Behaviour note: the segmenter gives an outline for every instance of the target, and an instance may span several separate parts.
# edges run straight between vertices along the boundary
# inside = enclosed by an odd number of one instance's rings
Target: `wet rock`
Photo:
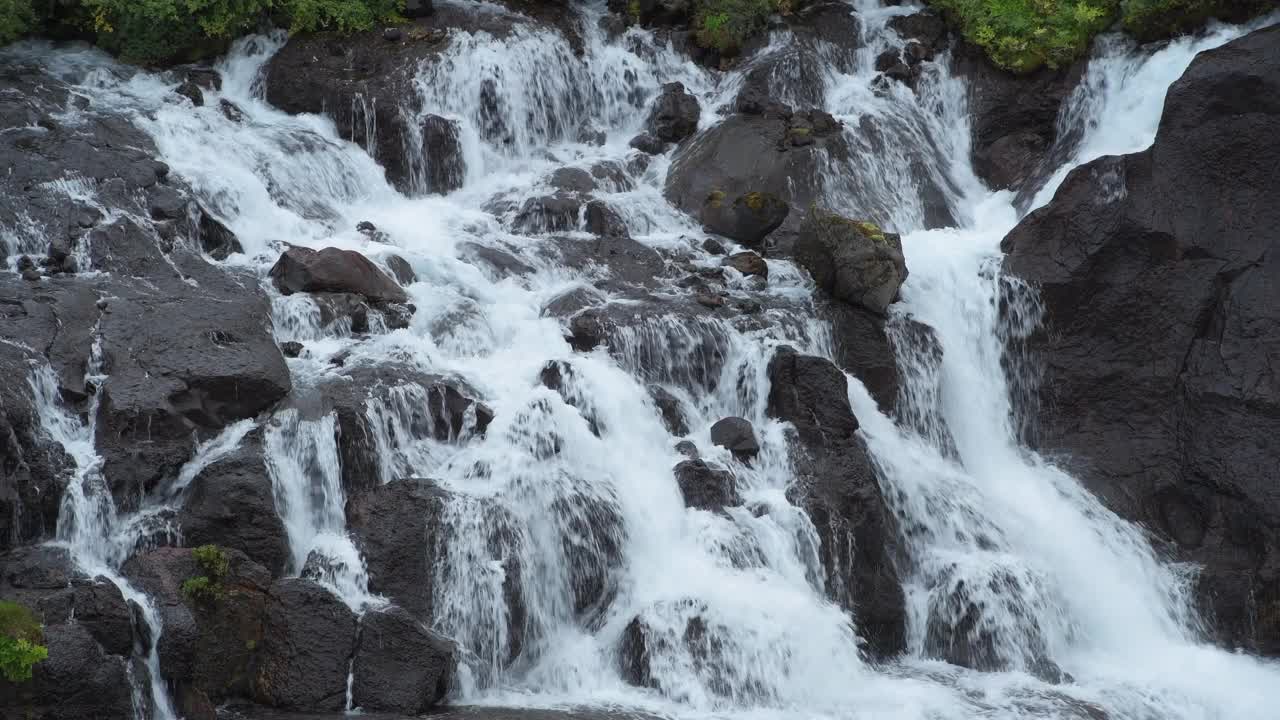
[[[545,317],[569,317],[587,308],[605,303],[606,298],[593,288],[578,288],[561,294],[550,301],[542,308],[541,315]]]
[[[789,205],[777,196],[770,193],[752,191],[735,197],[714,189],[705,199],[699,216],[707,230],[722,235],[742,244],[758,245],[774,230],[781,226],[790,211]]]
[[[710,430],[712,442],[731,451],[735,458],[744,462],[751,461],[758,453],[760,448],[752,426],[748,420],[738,417],[729,417],[716,422]]]
[[[579,168],[566,167],[555,170],[550,179],[550,184],[559,191],[582,193],[586,194],[594,191],[596,185],[591,173],[586,170]]]
[[[678,485],[686,505],[691,508],[712,511],[719,511],[726,507],[740,505],[742,501],[736,490],[736,480],[730,471],[710,465],[699,458],[680,462],[673,470]]]
[[[695,300],[698,304],[713,310],[723,307],[726,301],[722,295],[703,292],[695,295]]]
[[[323,586],[302,578],[286,578],[276,582],[270,587],[264,636],[254,688],[256,700],[264,704],[285,709],[340,710],[345,708],[348,666],[356,645],[356,618],[350,608]]]
[[[296,358],[300,356],[305,348],[302,343],[295,341],[287,341],[281,344],[281,350],[283,355],[287,358]]]
[[[583,202],[578,196],[563,192],[558,192],[554,195],[531,198],[524,203],[514,221],[514,228],[518,231],[528,233],[561,232],[576,229]]]
[[[294,245],[284,252],[269,273],[276,287],[285,295],[297,292],[329,292],[358,294],[373,302],[407,302],[407,296],[396,282],[360,253],[329,247],[318,251]]]
[[[658,409],[666,428],[672,435],[679,436],[687,435],[689,431],[680,400],[669,391],[659,385],[651,385],[648,389],[650,395]]]
[[[607,334],[606,326],[601,314],[593,310],[587,310],[577,314],[570,320],[568,341],[573,349],[582,352],[588,352],[601,344],[606,340]]]
[[[629,176],[626,168],[617,161],[608,160],[594,163],[590,169],[591,175],[604,190],[615,192],[621,192],[630,190],[634,188],[634,183]]]
[[[203,93],[199,85],[191,80],[187,80],[178,86],[174,92],[179,95],[187,98],[194,106],[199,107],[203,106],[204,102]]]
[[[712,238],[707,238],[701,245],[702,249],[713,255],[724,255],[728,253],[724,245],[718,241]]]
[[[401,14],[408,18],[419,18],[431,16],[435,10],[433,0],[406,0]]]
[[[533,268],[511,253],[493,246],[476,243],[460,243],[459,248],[459,257],[483,268],[487,266],[496,278],[501,278],[516,275],[525,275],[533,272]]]
[[[421,129],[425,169],[424,190],[429,193],[446,194],[462,187],[465,180],[466,170],[461,139],[461,130],[458,122],[434,115],[428,115],[423,122]]]
[[[232,254],[245,252],[236,235],[222,223],[207,212],[201,209],[200,218],[197,227],[199,242],[203,250],[216,260],[224,260]]]
[[[1280,178],[1280,28],[1272,26],[1198,55],[1182,78],[1170,87],[1154,144],[1142,153],[1100,158],[1071,172],[1049,204],[1026,217],[1005,239],[1005,270],[1037,286],[1045,325],[1024,340],[1033,362],[1044,370],[1035,395],[1027,398],[1042,431],[1030,438],[1040,449],[1073,457],[1078,477],[1120,516],[1139,523],[1167,541],[1176,556],[1205,567],[1199,600],[1220,643],[1268,655],[1280,655],[1280,543],[1271,528],[1280,527],[1280,498],[1271,468],[1280,465],[1280,388],[1274,380],[1274,358],[1280,357],[1280,255],[1276,246],[1280,209],[1270,198]],[[1015,285],[1002,301],[1011,313],[1029,307]]]
[[[48,651],[48,658],[34,666],[31,680],[21,683],[0,682],[0,712],[6,717],[46,717],[70,720],[94,720],[105,717],[132,717],[134,712],[126,658],[106,654],[83,624],[68,622],[44,627],[43,642]]]
[[[443,515],[449,495],[429,480],[401,479],[377,486],[349,498],[346,510],[348,527],[367,564],[370,591],[385,596],[420,619],[430,622],[433,618],[433,589],[435,582],[435,550],[445,529]]]
[[[725,265],[733,268],[745,276],[757,276],[768,279],[768,267],[765,259],[755,252],[745,251],[728,256],[724,261]]]
[[[133,621],[131,612],[119,588],[104,577],[86,578],[76,574],[68,585],[51,592],[46,591],[35,603],[32,593],[19,591],[7,596],[15,598],[30,606],[45,625],[74,622],[84,627],[107,654],[128,657],[134,645]]]
[[[819,535],[819,556],[826,575],[826,590],[832,599],[853,613],[859,633],[874,658],[892,657],[905,648],[906,618],[905,599],[897,570],[898,548],[896,521],[885,503],[863,440],[855,434],[858,424],[847,401],[847,382],[843,374],[823,358],[800,355],[787,346],[778,350],[768,366],[771,388],[767,406],[770,416],[792,423],[796,430],[792,458],[797,480],[788,491],[789,499],[807,511]]]
[[[888,27],[896,32],[905,39],[912,39],[935,54],[945,49],[949,40],[946,23],[940,14],[927,9],[910,15],[903,15],[892,18],[888,21]]]
[[[19,543],[38,541],[52,536],[56,529],[60,502],[68,476],[65,470],[73,465],[60,446],[44,432],[35,400],[28,382],[0,382],[0,528],[0,552]],[[0,377],[26,379],[36,354],[7,342],[0,342]],[[0,299],[1,337],[17,330],[27,343],[37,339],[27,334],[16,316],[20,309],[26,317],[25,304],[9,304],[19,298],[0,282]],[[56,338],[62,329],[54,312],[39,320],[50,340]],[[9,285],[26,289],[20,281],[8,280]],[[32,303],[32,310],[41,309],[48,313],[48,305],[36,306]],[[50,355],[58,348],[50,346]],[[78,386],[83,390],[83,379]]]
[[[881,314],[897,299],[899,288],[906,278],[907,270],[898,234],[884,232],[873,223],[851,220],[824,210],[812,209],[802,226],[796,246],[796,261],[810,272],[819,288],[836,298]]]
[[[619,213],[610,204],[600,200],[592,200],[586,205],[585,214],[585,223],[587,231],[595,235],[609,237],[629,238],[630,236],[625,222]]]
[[[398,28],[390,27],[384,29],[382,35],[383,39],[390,42],[399,42],[404,39],[404,32]]]
[[[678,143],[696,132],[701,111],[696,97],[686,91],[682,83],[672,82],[663,86],[662,93],[656,98],[646,121],[647,133],[664,142]]]
[[[388,255],[384,261],[394,277],[401,285],[405,286],[410,285],[417,281],[417,277],[411,265],[402,257],[398,255]]]
[[[232,122],[239,124],[244,122],[245,116],[243,110],[233,102],[224,98],[219,101],[219,109],[226,118]]]
[[[839,300],[818,298],[816,303],[819,316],[833,327],[834,358],[841,369],[850,372],[862,382],[882,409],[888,411],[895,406],[899,390],[898,360],[890,340],[885,317],[861,306],[855,306]]]
[[[395,606],[368,612],[362,617],[352,667],[353,678],[351,689],[353,704],[367,711],[381,711],[416,715],[424,712],[443,700],[452,683],[456,665],[455,648],[452,642],[428,629],[423,623],[404,610]]]
[[[665,152],[667,146],[666,142],[647,132],[635,136],[629,142],[629,146],[643,153],[650,155],[657,155]]]
[[[188,495],[179,516],[184,542],[190,546],[212,544],[241,551],[277,576],[285,570],[290,555],[287,532],[276,510],[273,485],[265,463],[260,432],[255,431],[243,439],[237,449],[208,466],[192,480]]]

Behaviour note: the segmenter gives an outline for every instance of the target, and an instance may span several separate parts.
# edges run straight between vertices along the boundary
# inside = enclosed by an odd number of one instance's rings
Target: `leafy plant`
[[[36,19],[35,13],[32,7],[31,0],[0,0],[0,45],[6,44],[15,40],[27,33]]]
[[[224,551],[217,546],[209,544],[198,547],[193,550],[193,557],[202,574],[190,577],[181,584],[181,591],[188,599],[198,603],[210,603],[218,601],[223,595],[222,581],[229,570],[229,561]]]
[[[33,665],[48,658],[48,649],[42,645],[43,635],[41,626],[30,610],[23,606],[11,601],[0,601],[0,675],[10,682],[21,682],[31,678]]]
[[[1054,68],[1066,65],[1085,54],[1093,37],[1107,27],[1118,15],[1120,0],[930,0],[930,4],[942,11],[967,40],[984,49],[995,63],[1014,72],[1025,73],[1047,66]]]
[[[694,22],[697,42],[704,47],[715,49],[724,55],[736,54],[747,40],[765,29],[770,14],[779,9],[779,2],[786,2],[786,10],[792,5],[786,0],[700,0],[697,4]]]

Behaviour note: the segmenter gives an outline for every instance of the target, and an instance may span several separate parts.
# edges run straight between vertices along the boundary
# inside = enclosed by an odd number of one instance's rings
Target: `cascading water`
[[[281,36],[243,40],[222,64],[222,97],[236,102],[245,119],[234,123],[216,108],[173,103],[165,77],[108,73],[111,61],[94,53],[62,51],[50,63],[102,106],[122,111],[153,136],[164,160],[234,229],[246,251],[226,261],[265,272],[280,252],[279,242],[356,249],[377,260],[393,252],[407,259],[419,279],[408,289],[418,312],[408,328],[360,339],[340,324],[322,327],[317,304],[301,296],[273,297],[276,337],[305,343],[307,352],[289,363],[295,387],[321,384],[338,356],[347,367],[403,368],[465,380],[495,412],[486,433],[449,444],[413,428],[426,396],[407,388],[368,402],[380,483],[409,475],[435,478],[449,496],[432,593],[437,629],[458,641],[464,666],[459,702],[547,705],[620,704],[668,714],[949,719],[1003,718],[1266,719],[1280,703],[1276,667],[1199,644],[1185,589],[1188,570],[1161,563],[1139,529],[1115,517],[1063,472],[1018,444],[1018,382],[1003,368],[1008,340],[1030,331],[1039,317],[1033,295],[999,273],[999,240],[1019,217],[1010,193],[987,193],[970,168],[965,84],[950,76],[945,56],[928,67],[915,90],[876,81],[875,54],[902,43],[885,21],[915,9],[859,0],[862,40],[858,50],[817,49],[830,62],[814,87],[795,87],[793,100],[821,104],[843,121],[853,152],[821,176],[822,202],[902,232],[910,275],[891,325],[906,385],[897,418],[886,417],[855,378],[849,396],[908,541],[910,636],[906,656],[885,666],[866,663],[846,614],[826,599],[816,529],[785,492],[793,476],[784,426],[766,416],[767,364],[779,344],[831,357],[832,333],[815,317],[803,272],[771,258],[769,324],[696,321],[618,296],[642,315],[612,338],[613,352],[573,353],[543,306],[569,291],[594,288],[608,270],[560,264],[560,237],[520,234],[504,223],[526,199],[549,193],[546,175],[561,166],[627,165],[627,140],[639,129],[647,100],[666,82],[678,80],[702,98],[705,128],[742,83],[740,72],[715,78],[640,29],[610,40],[598,26],[601,7],[582,8],[583,58],[557,33],[519,28],[506,38],[457,31],[443,57],[419,70],[414,114],[439,116],[458,127],[465,171],[461,188],[445,196],[405,197],[389,188],[376,164],[320,117],[283,115],[260,100],[259,68],[284,42]],[[335,416],[288,407],[263,422],[267,461],[292,550],[289,572],[301,573],[314,552],[327,563],[323,579],[355,609],[374,602],[360,555],[347,535]],[[1068,169],[1102,153],[1139,150],[1152,140],[1164,91],[1198,52],[1244,32],[1238,27],[1171,44],[1150,56],[1106,42],[1062,121],[1078,129],[1073,157],[1033,202],[1044,203]],[[65,541],[107,570],[119,561],[87,546],[119,523],[94,472],[92,434],[53,407],[45,423],[81,463],[69,494]],[[670,472],[681,457],[649,390],[656,385],[677,400],[691,439],[707,458],[734,469],[744,504],[722,514],[686,509]],[[618,208],[632,236],[652,249],[683,250],[702,231],[661,197],[667,158],[596,194]],[[724,416],[743,416],[755,425],[761,454],[748,466],[710,442],[709,426]],[[636,689],[621,680],[615,654],[635,621],[644,627],[652,689]],[[516,278],[489,273],[472,260],[475,247],[507,253],[530,270]],[[958,637],[979,642],[978,672],[936,661]],[[557,391],[538,382],[549,362],[564,361]],[[788,52],[794,37],[777,30],[764,52]],[[206,449],[233,447],[251,427],[243,424]],[[687,291],[659,285],[652,296],[676,303]],[[354,231],[361,219],[376,223],[384,243]],[[962,227],[923,230],[948,214]],[[417,186],[433,170],[413,167]],[[719,265],[696,250],[694,264]],[[603,130],[603,144],[581,139]]]

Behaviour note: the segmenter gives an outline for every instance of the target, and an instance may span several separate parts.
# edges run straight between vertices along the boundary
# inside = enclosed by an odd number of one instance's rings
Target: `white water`
[[[1035,323],[1035,300],[998,276],[999,240],[1018,219],[1009,193],[987,193],[971,170],[964,86],[938,62],[915,95],[904,87],[874,90],[871,65],[880,48],[900,42],[882,29],[887,16],[910,10],[858,2],[866,44],[824,73],[826,106],[852,129],[866,115],[892,140],[881,153],[851,129],[857,159],[823,178],[828,204],[875,218],[902,232],[911,274],[896,312],[934,328],[942,360],[903,343],[901,363],[911,369],[899,421],[882,415],[857,381],[849,395],[905,527],[909,527],[911,638],[907,656],[882,667],[864,662],[846,615],[824,599],[815,528],[784,496],[791,477],[783,427],[764,416],[767,360],[780,342],[829,355],[831,336],[803,301],[810,290],[794,267],[771,258],[770,293],[786,306],[768,331],[650,314],[616,339],[616,353],[572,354],[557,320],[540,316],[545,302],[600,278],[600,270],[564,267],[548,256],[560,240],[512,235],[488,209],[495,197],[515,202],[547,192],[545,176],[556,167],[624,159],[647,100],[664,81],[679,80],[702,98],[706,128],[742,78],[714,78],[635,30],[608,44],[586,10],[586,63],[554,35],[522,31],[506,43],[480,35],[458,38],[442,62],[420,75],[424,110],[460,122],[465,146],[466,185],[448,196],[405,198],[386,185],[376,164],[319,117],[286,117],[254,96],[256,72],[281,39],[244,41],[223,65],[225,96],[246,111],[245,124],[229,123],[211,101],[199,110],[172,98],[170,81],[145,73],[122,81],[99,54],[65,51],[50,59],[52,70],[79,79],[97,105],[122,110],[153,135],[165,161],[226,219],[248,251],[227,261],[266,271],[280,250],[277,242],[355,248],[378,260],[393,251],[410,261],[420,280],[409,289],[418,310],[410,328],[365,339],[318,327],[318,310],[305,298],[274,298],[277,336],[306,343],[305,356],[289,362],[296,384],[307,386],[331,374],[328,358],[347,351],[346,366],[395,362],[465,379],[496,412],[485,436],[454,444],[419,439],[395,424],[396,408],[374,407],[384,481],[407,474],[436,478],[454,494],[435,591],[436,627],[462,643],[465,663],[460,701],[531,705],[622,704],[670,714],[925,719],[1112,717],[1130,720],[1268,720],[1280,705],[1280,668],[1200,644],[1184,591],[1187,570],[1162,564],[1136,528],[1114,517],[1067,475],[1018,445],[1011,385],[1000,363],[1004,340]],[[363,565],[346,533],[333,415],[310,419],[289,408],[265,421],[269,465],[297,573],[316,549],[331,559],[330,585],[354,608],[371,602]],[[1197,53],[1243,32],[1225,29],[1144,57],[1108,45],[1063,121],[1085,129],[1071,166],[1105,153],[1134,151],[1151,143],[1165,90]],[[645,389],[657,382],[683,400],[690,435],[705,457],[734,468],[746,505],[723,516],[685,509],[669,469],[681,459]],[[660,197],[667,161],[659,158],[629,191],[597,193],[618,207],[637,240],[667,251],[700,244],[701,231]],[[953,625],[963,613],[954,596],[982,606],[978,627],[991,638],[993,672],[974,672],[938,661],[927,631],[929,619]],[[662,692],[632,689],[619,679],[614,654],[624,628],[638,613],[661,644],[651,666]],[[75,548],[121,524],[86,469],[69,494]],[[754,466],[742,466],[709,442],[709,426],[728,414],[753,421],[763,449]],[[963,227],[926,232],[918,179],[905,168],[921,161]],[[527,277],[497,277],[467,260],[464,241],[506,250],[534,269]],[[87,469],[95,466],[91,437],[64,413],[45,420],[59,437]],[[608,571],[607,606],[577,613],[574,582]],[[515,638],[503,582],[518,567],[527,624]],[[572,360],[564,398],[537,382],[548,360]],[[697,657],[682,642],[693,616],[700,617],[713,654]],[[583,122],[609,133],[601,148],[574,142]],[[1075,678],[1057,686],[1035,677],[1048,662]],[[354,230],[359,220],[372,220],[389,240],[375,243]],[[1012,324],[997,313],[1001,292],[1019,312]],[[1064,167],[1035,201],[1043,203],[1066,172]],[[497,129],[493,101],[512,122]],[[791,42],[776,32],[771,51]],[[716,261],[691,249],[697,265]]]

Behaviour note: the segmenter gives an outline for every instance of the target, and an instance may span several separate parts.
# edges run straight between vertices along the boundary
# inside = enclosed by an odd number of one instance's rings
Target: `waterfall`
[[[833,358],[835,331],[816,314],[806,273],[785,259],[769,257],[768,307],[747,321],[680,314],[693,293],[655,271],[641,294],[618,290],[605,263],[565,263],[566,249],[592,240],[577,227],[560,234],[527,233],[511,221],[525,201],[554,193],[547,176],[560,167],[615,167],[625,179],[594,194],[617,208],[638,251],[662,251],[696,269],[719,268],[698,225],[662,197],[670,155],[638,164],[627,142],[640,130],[648,102],[666,82],[678,81],[700,98],[703,131],[730,105],[749,67],[717,75],[690,62],[661,36],[634,27],[613,38],[600,28],[603,2],[576,8],[584,49],[580,58],[558,31],[520,27],[505,36],[455,30],[442,56],[419,67],[404,112],[418,129],[430,114],[457,126],[462,152],[461,186],[446,194],[400,194],[370,157],[322,116],[286,115],[262,100],[261,69],[286,40],[281,34],[241,39],[219,66],[224,83],[199,107],[171,101],[172,81],[158,73],[114,73],[115,62],[98,52],[53,49],[49,66],[101,108],[120,113],[152,136],[162,158],[238,236],[245,250],[225,262],[264,277],[286,244],[357,250],[379,263],[394,253],[418,276],[407,289],[416,312],[408,327],[359,337],[340,322],[325,326],[314,300],[269,289],[276,339],[302,342],[307,352],[288,361],[295,388],[311,391],[354,367],[458,379],[494,410],[488,429],[439,440],[414,429],[431,396],[405,385],[364,405],[380,485],[406,477],[434,479],[446,499],[437,546],[403,550],[440,557],[428,589],[435,628],[460,644],[459,704],[626,707],[674,717],[976,719],[1267,720],[1280,704],[1280,667],[1205,645],[1187,591],[1195,570],[1160,559],[1142,529],[1115,516],[1064,470],[1021,443],[1022,397],[1036,370],[1008,359],[1010,343],[1035,329],[1040,311],[1034,292],[1000,273],[1000,240],[1021,216],[1012,193],[988,191],[972,171],[966,86],[944,55],[927,65],[915,88],[876,82],[875,55],[904,43],[885,23],[917,8],[857,0],[862,38],[853,49],[822,45],[818,99],[843,125],[851,153],[821,166],[821,202],[901,233],[910,275],[889,320],[904,387],[896,415],[885,414],[857,377],[849,377],[849,399],[905,538],[909,634],[905,655],[882,664],[867,660],[849,615],[828,598],[816,526],[787,493],[795,474],[785,425],[767,415],[768,363],[780,345]],[[387,601],[370,591],[368,566],[348,531],[336,414],[285,405],[268,416],[233,426],[198,449],[173,492],[260,425],[278,511],[288,534],[290,575],[313,571],[357,612]],[[1196,55],[1248,30],[1224,27],[1150,52],[1104,38],[1060,121],[1074,145],[1031,203],[1044,204],[1071,168],[1104,154],[1141,150],[1153,140],[1165,91]],[[59,405],[51,370],[32,379],[46,429],[77,461],[57,535],[87,571],[106,575],[142,607],[154,639],[162,632],[154,606],[116,573],[149,506],[130,519],[117,517],[93,445],[94,407],[86,424]],[[607,295],[626,319],[605,348],[575,353],[546,306],[569,291]],[[743,505],[716,512],[687,508],[672,473],[681,440],[735,475]],[[749,465],[711,441],[711,425],[730,415],[753,423],[761,451]],[[616,657],[638,631],[646,638],[648,688],[625,682]],[[981,671],[941,662],[941,650],[958,632],[982,639]],[[147,660],[157,714],[174,718],[154,648]],[[654,396],[655,388],[675,400],[686,431],[673,435]],[[411,133],[413,187],[423,190],[431,161]],[[797,39],[776,29],[761,53],[786,52]],[[520,272],[490,272],[482,254],[514,259]],[[218,99],[232,100],[244,115],[238,123],[218,110]],[[544,369],[557,362],[558,389],[542,383]],[[753,281],[729,272],[731,293]],[[377,225],[376,237],[356,231],[361,220]]]

